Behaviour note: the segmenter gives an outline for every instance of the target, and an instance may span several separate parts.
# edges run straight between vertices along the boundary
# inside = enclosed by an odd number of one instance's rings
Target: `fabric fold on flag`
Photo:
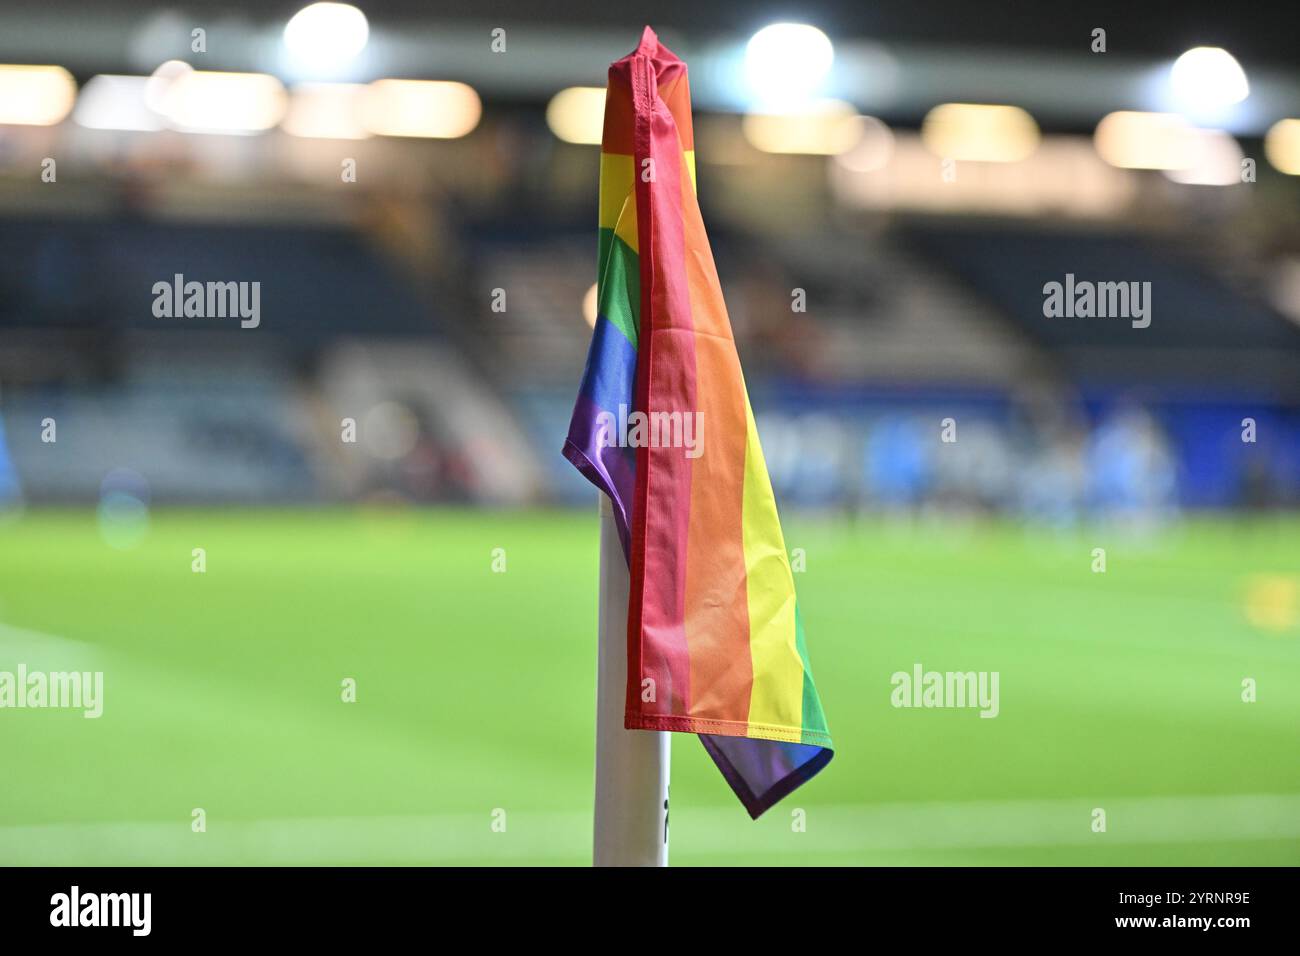
[[[635,52],[610,66],[600,163],[597,321],[563,454],[610,499],[629,566],[627,728],[695,733],[749,813],[755,818],[824,767],[832,757],[832,743],[811,673],[789,559],[715,266],[696,197],[693,132],[686,65],[647,27]]]

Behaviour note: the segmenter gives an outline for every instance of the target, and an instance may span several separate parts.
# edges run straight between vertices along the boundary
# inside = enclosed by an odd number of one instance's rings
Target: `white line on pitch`
[[[680,809],[672,813],[673,844],[693,854],[738,857],[768,854],[828,855],[865,862],[878,851],[1060,846],[1206,843],[1300,839],[1300,794],[1249,795],[933,803],[806,807],[806,832],[791,832],[789,812],[782,804],[755,825],[737,808]],[[94,865],[171,864],[176,865],[509,862],[555,860],[585,861],[590,847],[590,815],[585,812],[518,812],[508,813],[506,832],[492,832],[489,813],[408,816],[301,818],[225,821],[209,816],[207,833],[191,833],[188,813],[173,821],[0,826],[0,864]],[[1091,827],[1093,805],[1107,810],[1107,833],[1094,833]]]

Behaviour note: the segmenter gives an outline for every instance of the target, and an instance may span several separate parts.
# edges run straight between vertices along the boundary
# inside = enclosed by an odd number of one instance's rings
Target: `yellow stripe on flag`
[[[602,152],[600,163],[599,214],[599,228],[610,229],[634,251],[639,253],[636,210],[633,176],[633,157],[625,154],[608,154]]]
[[[746,396],[747,437],[742,509],[743,539],[746,566],[751,658],[754,677],[748,719],[752,735],[799,742],[802,719],[803,667],[796,643],[795,610],[796,598],[792,574],[779,522],[774,498],[749,401]],[[773,728],[795,728],[788,734],[772,732]]]
[[[634,191],[634,165],[632,156],[624,154],[600,153],[599,228],[610,229],[634,251],[639,253],[635,196]],[[683,155],[690,177],[692,188],[696,189],[696,171],[694,151],[684,151]]]

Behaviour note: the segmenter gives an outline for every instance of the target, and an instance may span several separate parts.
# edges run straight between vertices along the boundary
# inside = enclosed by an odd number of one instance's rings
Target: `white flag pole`
[[[609,499],[600,493],[600,551],[594,841],[593,863],[597,866],[666,866],[668,853],[668,797],[670,758],[670,733],[624,729],[627,662],[627,621],[629,574]]]

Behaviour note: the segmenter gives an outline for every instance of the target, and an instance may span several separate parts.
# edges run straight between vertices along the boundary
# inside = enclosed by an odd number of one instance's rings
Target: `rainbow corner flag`
[[[687,732],[697,735],[754,819],[824,767],[832,757],[832,744],[810,669],[790,564],[724,301],[696,196],[693,134],[686,65],[647,26],[636,52],[610,65],[600,161],[597,320],[563,455],[609,497],[630,566],[626,728]]]

